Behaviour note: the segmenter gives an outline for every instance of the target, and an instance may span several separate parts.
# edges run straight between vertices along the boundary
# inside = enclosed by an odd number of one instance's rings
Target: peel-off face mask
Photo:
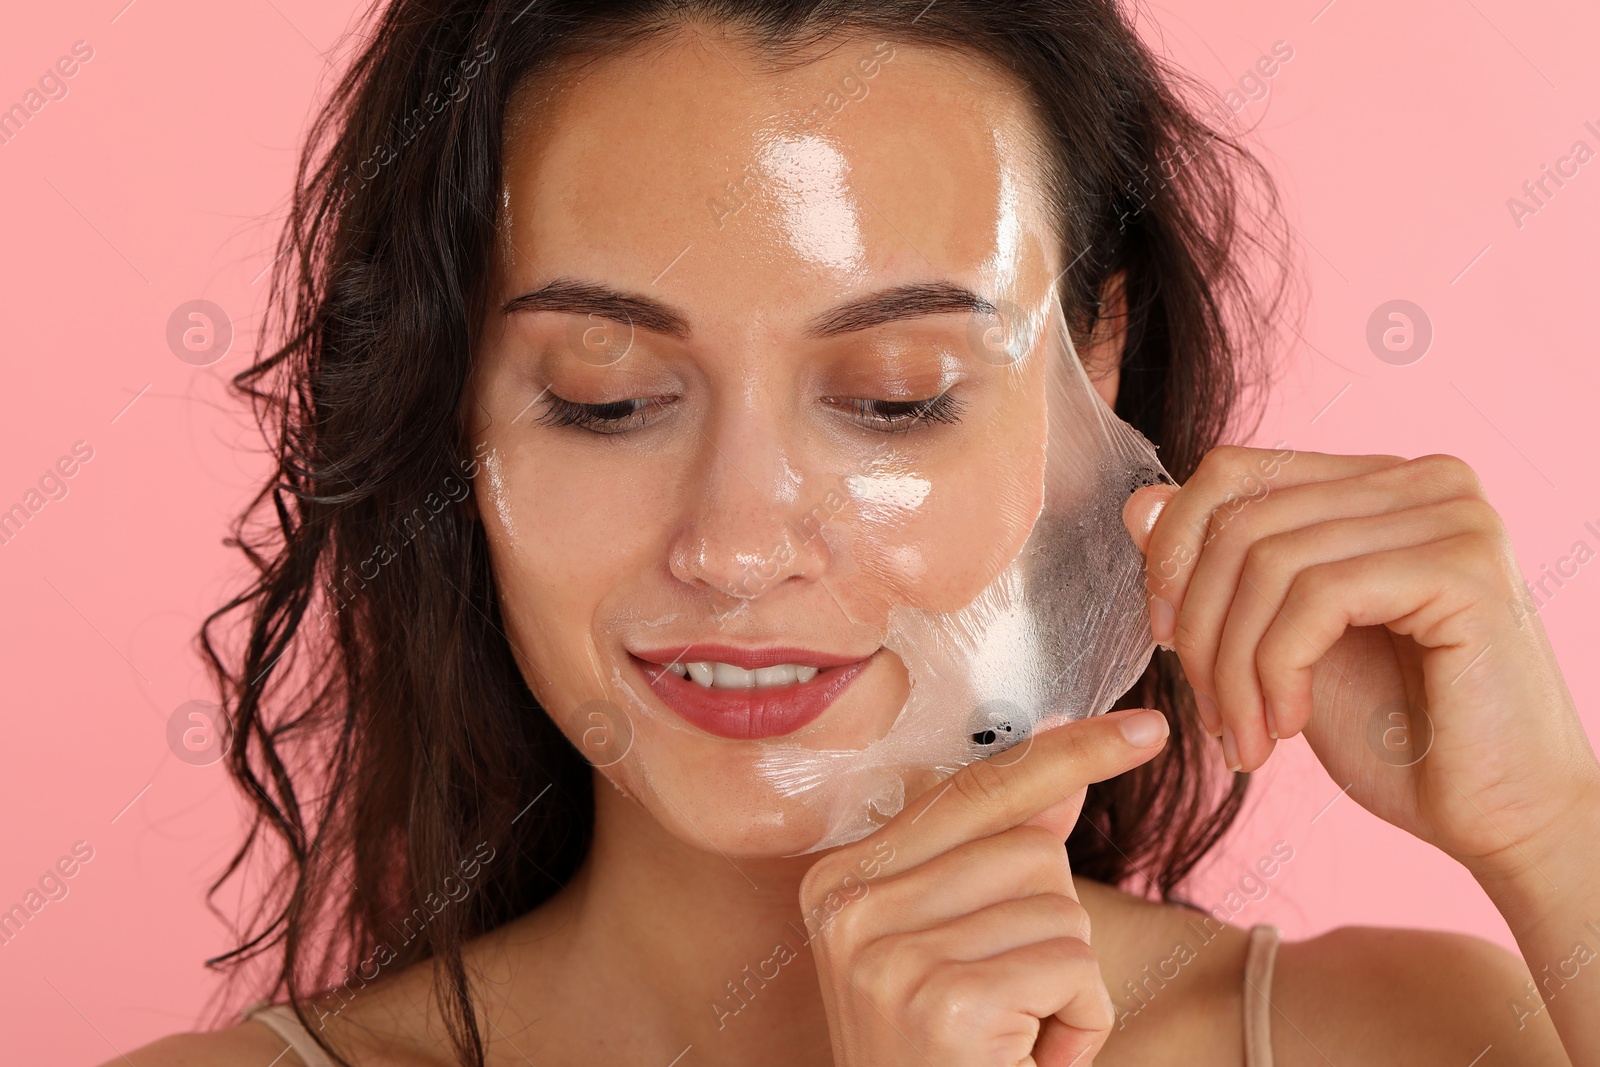
[[[1113,415],[1085,371],[1059,308],[1060,238],[1047,220],[1026,99],[1004,75],[950,51],[851,41],[817,63],[770,72],[729,45],[714,53],[689,36],[681,46],[594,64],[539,102],[540,121],[509,125],[502,237],[505,312],[481,352],[475,396],[491,414],[480,496],[507,631],[540,704],[608,781],[681,839],[729,857],[803,854],[861,839],[943,778],[979,758],[1020,759],[1036,731],[1105,711],[1141,676],[1151,654],[1142,559],[1121,519],[1131,491],[1169,478],[1146,439]],[[600,285],[675,309],[684,328],[617,318],[617,300],[573,312],[573,301]],[[572,405],[643,412],[625,431],[588,432]],[[617,167],[616,144],[649,167]],[[847,75],[871,91],[836,94]]]
[[[897,569],[893,533],[931,487],[914,472],[887,462],[850,478],[855,521],[829,524],[821,530],[834,562],[825,581],[852,619],[883,619],[884,645],[905,663],[910,677],[909,697],[887,735],[856,750],[823,750],[775,742],[758,769],[786,795],[801,797],[825,814],[827,833],[812,850],[846,844],[868,834],[933,782],[980,758],[1021,759],[1025,743],[1040,729],[1104,712],[1142,676],[1154,648],[1146,606],[1145,563],[1123,523],[1123,507],[1133,490],[1156,483],[1174,484],[1146,438],[1112,413],[1087,379],[1053,294],[1047,307],[983,331],[977,347],[985,358],[1011,366],[1038,359],[1046,365],[1045,430],[1038,484],[1016,486],[1017,501],[1038,502],[1019,549],[982,561],[998,571],[974,599],[955,607],[924,608]]]
[[[1028,402],[996,406],[989,432],[963,444],[989,461],[966,459],[967,477],[940,478],[949,465],[920,444],[891,442],[857,450],[835,447],[782,456],[792,493],[815,502],[787,524],[786,543],[748,564],[738,606],[707,621],[709,632],[730,627],[801,552],[817,560],[818,579],[846,620],[881,634],[881,647],[904,662],[909,694],[886,732],[840,748],[842,730],[822,719],[789,735],[760,737],[773,723],[752,723],[749,737],[725,742],[761,746],[754,770],[777,795],[808,808],[814,839],[803,853],[845,844],[867,835],[933,784],[979,758],[1019,759],[1036,731],[1106,711],[1142,674],[1154,649],[1146,606],[1144,560],[1123,524],[1122,509],[1133,490],[1160,482],[1173,484],[1148,440],[1113,414],[1085,374],[1053,291],[1035,309],[975,316],[970,352],[953,354],[1002,375]],[[660,716],[619,670],[613,679],[636,716]],[[681,660],[667,666],[689,684],[706,667]],[[969,528],[951,544],[951,525]],[[793,508],[793,500],[774,499],[774,508]],[[716,677],[713,688],[740,683]],[[676,613],[655,624],[682,621]]]

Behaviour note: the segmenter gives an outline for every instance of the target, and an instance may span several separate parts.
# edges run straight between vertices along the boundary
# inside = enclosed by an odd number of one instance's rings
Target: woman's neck
[[[830,1063],[828,1028],[799,897],[799,883],[817,856],[739,861],[680,840],[640,806],[597,776],[595,835],[587,858],[572,882],[547,904],[469,946],[469,971],[485,977],[476,993],[488,1016],[489,1062],[496,1067],[521,1067],[531,1055],[538,1062],[660,1062],[806,1064]],[[1193,911],[1136,898],[1083,877],[1075,887],[1093,922],[1096,953],[1113,996],[1192,934]],[[1248,935],[1225,927],[1211,948],[1185,969],[1184,993],[1164,994],[1156,1015],[1209,1020],[1201,1030],[1208,1041],[1225,1039],[1237,1028],[1239,980]],[[407,1011],[387,1025],[419,1028],[416,1045],[439,1047],[444,1037],[436,1019]],[[1146,1024],[1113,1043],[1130,1051],[1167,1030]],[[426,1005],[432,986],[422,974],[411,1004]]]
[[[525,928],[502,941],[500,948],[514,956],[524,949],[537,955],[537,962],[520,972],[529,978],[513,995],[535,997],[532,1014],[551,1021],[553,1003],[569,1008],[572,1025],[592,1029],[599,1017],[615,1036],[607,1056],[614,1061],[669,1063],[691,1044],[698,1062],[770,1062],[775,1048],[799,1063],[827,1062],[827,1027],[808,939],[798,900],[800,881],[817,856],[764,860],[733,859],[683,842],[662,827],[651,814],[597,775],[595,832],[589,855],[572,883],[548,905],[514,926]]]

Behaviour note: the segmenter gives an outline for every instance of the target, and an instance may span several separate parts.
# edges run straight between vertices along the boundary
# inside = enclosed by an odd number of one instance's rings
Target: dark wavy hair
[[[382,968],[434,960],[445,1024],[461,1061],[481,1066],[485,1054],[463,963],[463,942],[543,904],[573,877],[593,836],[593,771],[537,704],[505,635],[483,531],[462,502],[473,466],[462,404],[491,262],[506,102],[526,77],[563,61],[613,54],[692,23],[730,31],[773,60],[802,60],[818,46],[858,37],[956,49],[1006,71],[1028,90],[1047,139],[1049,193],[1062,224],[1065,316],[1081,337],[1102,323],[1106,282],[1119,275],[1126,303],[1118,414],[1158,445],[1165,465],[1181,482],[1225,436],[1246,432],[1275,319],[1291,302],[1287,244],[1272,182],[1232,131],[1203,121],[1204,90],[1150,52],[1112,0],[619,0],[393,0],[371,11],[349,67],[310,127],[279,249],[261,349],[233,384],[250,401],[273,458],[272,477],[234,526],[232,539],[254,568],[249,586],[207,619],[199,640],[229,713],[229,769],[254,810],[249,833],[210,891],[213,904],[226,884],[266,888],[238,920],[238,946],[209,963],[239,979],[249,971],[306,1017],[310,995],[364,984]],[[1161,651],[1119,706],[1158,706],[1172,714],[1172,739],[1160,758],[1091,790],[1067,846],[1076,874],[1167,899],[1240,811],[1247,776],[1221,778],[1174,654]],[[465,879],[469,854],[476,855],[469,892],[451,907],[434,906]]]

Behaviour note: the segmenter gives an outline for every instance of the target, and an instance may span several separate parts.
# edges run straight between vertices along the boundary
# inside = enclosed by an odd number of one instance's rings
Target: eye
[[[954,423],[959,421],[965,405],[948,391],[933,397],[909,401],[868,399],[864,398],[827,398],[826,402],[843,409],[856,421],[869,429],[884,432],[907,432],[921,425],[931,423]]]
[[[609,435],[637,430],[654,421],[657,412],[670,403],[672,398],[655,397],[630,399],[596,404],[586,404],[566,400],[548,392],[545,402],[545,411],[538,421],[542,424],[552,426],[573,426],[594,433]]]

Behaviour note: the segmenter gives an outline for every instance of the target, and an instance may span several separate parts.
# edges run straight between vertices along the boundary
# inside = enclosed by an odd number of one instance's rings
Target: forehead
[[[831,298],[883,281],[948,276],[990,294],[1048,279],[1055,253],[1043,190],[1036,119],[1021,84],[976,59],[951,50],[857,38],[830,42],[781,70],[740,42],[705,29],[685,28],[617,55],[564,64],[524,86],[507,113],[502,231],[510,287],[548,275],[578,275],[643,289],[651,286],[723,301]]]

